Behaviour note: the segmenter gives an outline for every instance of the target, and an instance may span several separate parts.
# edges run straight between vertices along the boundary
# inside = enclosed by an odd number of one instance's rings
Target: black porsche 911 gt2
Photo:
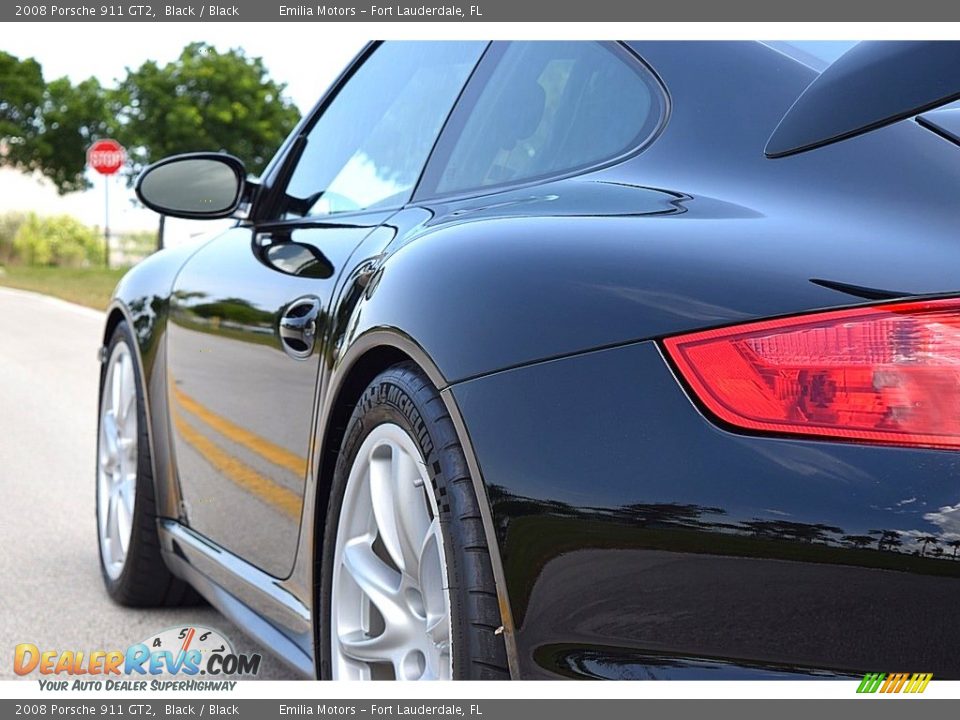
[[[861,43],[829,65],[803,44],[703,42],[387,42],[368,45],[309,113],[256,181],[232,155],[204,152],[170,158],[146,168],[136,187],[142,203],[171,217],[236,219],[234,227],[211,240],[159,252],[129,271],[116,289],[104,330],[96,487],[101,570],[112,599],[133,606],[187,603],[202,596],[307,677],[340,679],[685,678],[835,677],[882,669],[960,677],[956,607],[960,589],[960,175],[960,43]]]

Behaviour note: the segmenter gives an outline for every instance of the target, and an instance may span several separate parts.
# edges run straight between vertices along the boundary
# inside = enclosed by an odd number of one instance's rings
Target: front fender
[[[166,384],[165,336],[171,288],[176,276],[187,260],[200,247],[192,244],[155,253],[133,267],[122,277],[113,294],[108,310],[103,343],[107,344],[114,329],[121,320],[126,320],[138,343],[134,352],[144,387],[148,437],[153,467],[157,517],[180,518],[180,498],[170,448]]]

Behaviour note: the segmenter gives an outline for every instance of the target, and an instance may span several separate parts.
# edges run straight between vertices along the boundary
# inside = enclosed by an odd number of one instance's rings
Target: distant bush
[[[20,227],[27,217],[25,213],[12,212],[0,215],[0,265],[8,264],[15,260],[14,239]]]
[[[70,216],[66,215],[43,217],[30,213],[20,224],[13,238],[13,261],[32,266],[60,266],[75,267],[101,264],[103,254],[101,237],[97,232]]]
[[[111,234],[112,258],[111,262],[120,265],[137,263],[155,251],[157,242],[157,233],[154,229],[144,231],[131,231]]]

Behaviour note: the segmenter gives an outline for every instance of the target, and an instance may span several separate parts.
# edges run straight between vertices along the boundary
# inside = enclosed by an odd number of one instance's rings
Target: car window
[[[379,46],[346,83],[310,130],[305,147],[287,186],[282,211],[284,217],[313,216],[401,205],[408,200],[437,137],[455,101],[486,46],[483,42],[388,42]]]
[[[419,194],[444,194],[523,181],[561,173],[603,162],[637,147],[652,135],[663,119],[665,100],[658,82],[640,61],[616,44],[585,42],[517,42],[497,45],[493,68],[471,107],[450,123]]]

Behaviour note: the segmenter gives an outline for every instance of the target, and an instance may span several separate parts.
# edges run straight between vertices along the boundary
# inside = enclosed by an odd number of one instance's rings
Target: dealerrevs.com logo
[[[259,673],[261,658],[260,654],[237,654],[231,643],[218,631],[200,626],[187,626],[167,629],[141,642],[135,643],[123,650],[44,650],[32,643],[19,643],[14,650],[14,672],[22,677],[37,673],[42,676],[61,676],[56,678],[40,678],[40,685],[43,690],[204,690],[232,690],[236,682],[227,678],[250,677]],[[188,678],[184,680],[170,679],[178,677]],[[59,679],[68,675],[71,679]]]

